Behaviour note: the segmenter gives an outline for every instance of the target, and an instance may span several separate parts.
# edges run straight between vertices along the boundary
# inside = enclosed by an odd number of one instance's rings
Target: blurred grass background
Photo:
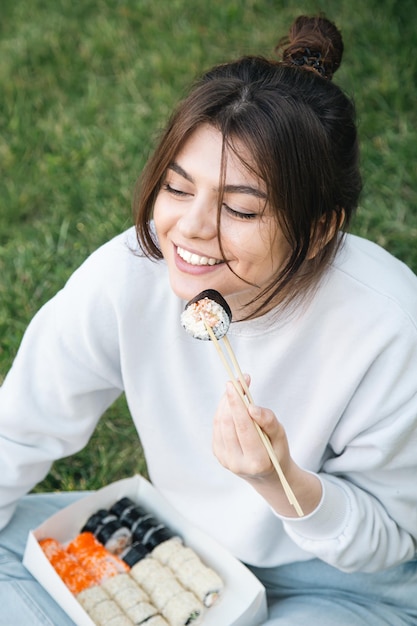
[[[1,0],[0,17],[0,383],[11,364],[26,325],[38,308],[62,286],[69,275],[95,247],[132,224],[131,200],[134,183],[172,107],[185,92],[194,77],[213,64],[244,54],[260,53],[267,56],[298,14],[323,11],[341,27],[345,43],[345,58],[335,80],[356,100],[362,147],[362,164],[365,186],[360,209],[352,230],[381,244],[417,270],[417,6],[414,0],[343,0],[335,1],[233,0],[69,0]],[[85,451],[55,464],[49,476],[37,489],[92,489],[137,472],[146,472],[141,449],[123,397],[105,415]]]

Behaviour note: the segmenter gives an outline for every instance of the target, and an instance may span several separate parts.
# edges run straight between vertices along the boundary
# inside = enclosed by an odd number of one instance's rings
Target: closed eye
[[[174,187],[173,187],[168,183],[164,183],[162,186],[163,189],[169,193],[175,196],[179,196],[180,197],[189,195],[188,193]]]
[[[259,215],[255,213],[247,213],[235,210],[226,204],[223,204],[223,206],[227,213],[228,213],[234,217],[241,219],[255,219]]]

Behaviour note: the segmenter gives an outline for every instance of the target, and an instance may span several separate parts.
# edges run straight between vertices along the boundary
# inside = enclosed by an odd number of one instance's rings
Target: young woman
[[[52,460],[74,453],[86,444],[104,410],[124,391],[146,455],[151,480],[167,499],[252,569],[267,587],[271,625],[411,625],[417,622],[417,518],[416,461],[417,427],[417,278],[404,265],[371,242],[344,233],[357,206],[361,185],[354,106],[331,79],[341,62],[343,46],[339,31],[325,17],[296,19],[278,62],[252,57],[216,67],[203,76],[175,112],[139,182],[136,200],[137,226],[97,250],[31,322],[11,370],[0,391],[0,500],[2,577],[5,583],[3,615],[24,615],[23,624],[71,623],[19,564],[27,530],[81,494],[24,496],[48,471]],[[225,376],[211,342],[198,342],[181,329],[180,318],[185,302],[209,287],[224,295],[234,315],[229,335],[240,364],[251,374],[251,392],[257,404],[248,409]],[[256,431],[254,421],[266,432],[304,515],[298,516],[288,499]]]

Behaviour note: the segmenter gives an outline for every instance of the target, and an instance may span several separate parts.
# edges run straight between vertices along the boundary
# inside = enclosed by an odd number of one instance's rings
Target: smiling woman
[[[94,252],[31,321],[14,363],[0,390],[0,526],[7,526],[0,536],[1,577],[19,594],[25,573],[16,560],[24,545],[29,525],[38,526],[52,508],[60,509],[67,499],[52,495],[25,495],[48,471],[52,462],[84,448],[104,412],[123,391],[145,452],[149,475],[156,488],[196,526],[206,531],[251,568],[267,588],[270,616],[267,626],[378,626],[382,624],[411,626],[417,622],[417,494],[415,489],[417,414],[417,276],[376,244],[345,232],[358,203],[361,187],[354,105],[332,79],[342,60],[343,43],[337,27],[325,18],[301,16],[292,25],[279,61],[247,56],[207,71],[177,108],[139,180],[135,200],[136,224]],[[236,386],[225,380],[208,342],[197,341],[180,326],[186,300],[215,291],[234,314],[223,321],[240,364],[250,368],[253,382],[240,376]],[[46,623],[57,606],[30,580],[31,625]],[[8,593],[1,609],[4,623],[16,623],[16,612]],[[62,614],[53,621],[63,626],[70,623]]]
[[[189,144],[195,153],[200,152],[200,172],[211,172],[210,191],[218,190],[218,195],[209,199],[211,211],[217,207],[217,223],[212,219],[204,223],[204,229],[219,229],[217,257],[212,249],[211,257],[223,260],[231,271],[251,288],[236,295],[235,312],[239,319],[248,319],[281,304],[286,305],[306,297],[317,285],[321,276],[336,253],[340,244],[339,229],[348,227],[357,205],[362,184],[358,163],[359,158],[354,106],[349,98],[323,74],[332,57],[332,74],[340,65],[343,49],[340,37],[327,49],[330,36],[328,32],[322,42],[326,49],[326,65],[320,65],[320,82],[312,68],[317,59],[300,56],[297,40],[284,48],[285,62],[279,63],[261,58],[247,57],[233,63],[213,68],[198,81],[188,97],[179,105],[140,179],[136,199],[136,224],[141,247],[150,257],[159,258],[163,255],[149,228],[157,195],[175,173],[183,183],[194,184]],[[273,253],[258,276],[254,270],[255,258],[250,273],[245,265],[238,269],[239,259],[228,259],[226,230],[232,222],[228,218],[258,222],[250,228],[264,227],[256,234],[261,240],[268,231],[263,247]],[[252,229],[234,226],[232,239],[240,233],[252,238]],[[210,166],[205,142],[198,147],[197,134],[206,131],[206,136],[201,139],[210,144]],[[187,172],[179,158],[184,152],[187,159]],[[297,27],[302,33],[305,26],[301,19]],[[184,191],[173,186],[177,196]],[[196,208],[201,201],[201,192],[196,199]],[[238,245],[247,246],[249,242],[242,240]],[[212,146],[217,132],[217,147]],[[270,271],[268,281],[264,270]]]

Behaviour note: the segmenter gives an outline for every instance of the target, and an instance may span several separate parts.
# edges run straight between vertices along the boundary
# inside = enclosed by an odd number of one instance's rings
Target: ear
[[[344,223],[345,217],[345,213],[344,209],[337,209],[332,212],[331,218],[328,224],[324,214],[313,229],[311,236],[311,243],[309,252],[307,256],[307,260],[312,260],[326,247],[329,242],[333,240]]]

